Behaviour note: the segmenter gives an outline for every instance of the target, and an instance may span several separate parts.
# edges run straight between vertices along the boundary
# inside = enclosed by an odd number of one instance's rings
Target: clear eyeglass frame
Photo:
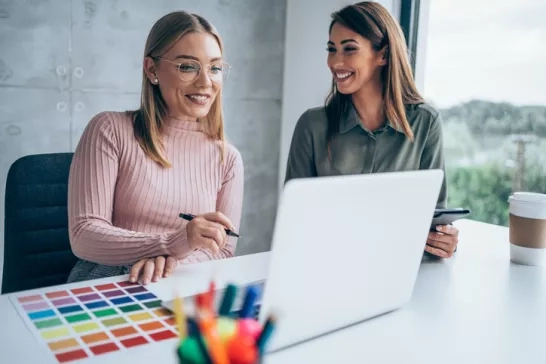
[[[196,60],[172,61],[165,58],[160,57],[156,57],[156,59],[160,59],[167,62],[177,66],[177,72],[180,79],[185,82],[191,82],[195,80],[200,76],[203,69],[202,63]],[[224,61],[219,61],[212,64],[207,64],[207,73],[212,82],[219,83],[224,82],[227,78],[229,74],[231,69],[231,65]],[[196,71],[184,71],[181,67],[186,66],[191,67],[191,65],[198,67]],[[216,66],[221,65],[221,70],[216,73],[213,72],[213,67],[218,67]]]

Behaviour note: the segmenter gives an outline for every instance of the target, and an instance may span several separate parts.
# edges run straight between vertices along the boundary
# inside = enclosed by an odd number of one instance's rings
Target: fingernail
[[[135,277],[130,277],[130,281],[131,283],[135,283],[135,279],[136,281]]]
[[[441,232],[442,230],[443,232],[443,226],[438,226],[437,225],[436,230]]]
[[[153,279],[155,283],[160,277],[158,276],[160,275],[155,275]]]
[[[143,282],[144,286],[145,285],[149,283],[149,280],[148,279],[144,279]]]

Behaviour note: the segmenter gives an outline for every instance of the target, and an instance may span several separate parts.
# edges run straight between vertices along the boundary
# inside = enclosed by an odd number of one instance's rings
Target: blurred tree
[[[477,139],[489,135],[508,135],[513,133],[532,134],[542,137],[546,137],[546,106],[519,106],[506,103],[498,103],[481,100],[471,100],[471,101],[456,105],[448,108],[440,109],[443,119],[446,124],[453,122],[464,122]]]
[[[469,219],[500,225],[507,226],[508,220],[508,199],[512,191],[512,170],[498,163],[489,163],[489,164],[466,167],[455,167],[447,169],[448,189],[448,203],[450,207],[464,207],[473,210]],[[528,191],[546,193],[546,172],[544,166],[534,161],[527,166],[526,171],[524,189]]]
[[[526,146],[525,159],[525,168],[522,190],[546,193],[546,106],[518,106],[507,103],[499,103],[481,100],[472,100],[440,110],[444,123],[444,144],[446,156],[448,187],[448,202],[451,207],[466,207],[472,210],[471,219],[506,226],[508,221],[508,198],[512,192],[513,181],[518,165],[516,146],[513,142],[514,134],[530,134],[538,137],[537,141]]]

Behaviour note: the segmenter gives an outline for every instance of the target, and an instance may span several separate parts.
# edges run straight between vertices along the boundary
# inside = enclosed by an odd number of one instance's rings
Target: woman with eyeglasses
[[[76,149],[70,171],[68,205],[70,242],[74,253],[80,259],[72,270],[68,282],[92,279],[129,273],[131,280],[146,284],[169,275],[176,265],[233,257],[237,238],[226,235],[226,229],[238,231],[241,216],[244,182],[242,157],[236,148],[225,141],[221,96],[222,86],[231,68],[223,59],[223,48],[220,36],[211,24],[199,15],[178,11],[169,14],[158,20],[149,33],[144,54],[141,104],[138,110],[123,112],[101,112],[89,122]],[[189,221],[179,218],[180,213],[196,216]]]
[[[445,169],[443,149],[441,116],[435,108],[425,102],[416,87],[408,59],[405,39],[399,25],[384,7],[376,2],[366,1],[347,6],[332,14],[327,45],[327,64],[333,76],[332,85],[324,107],[312,108],[303,113],[296,125],[289,153],[285,180],[308,177],[430,169]],[[429,233],[425,251],[437,257],[451,257],[456,248],[458,240],[458,230],[452,225],[438,227],[438,231]],[[447,185],[444,177],[437,208],[445,208],[447,197]]]

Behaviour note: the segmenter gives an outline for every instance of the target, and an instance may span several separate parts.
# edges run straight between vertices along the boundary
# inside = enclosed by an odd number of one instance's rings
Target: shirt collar
[[[354,106],[352,102],[349,102],[348,108],[342,117],[340,123],[340,134],[346,133],[354,128],[354,127],[359,126],[364,130],[370,133],[363,125]],[[381,127],[372,133],[377,133],[382,132],[389,128],[396,131],[403,132],[397,129],[388,119],[385,124]]]

